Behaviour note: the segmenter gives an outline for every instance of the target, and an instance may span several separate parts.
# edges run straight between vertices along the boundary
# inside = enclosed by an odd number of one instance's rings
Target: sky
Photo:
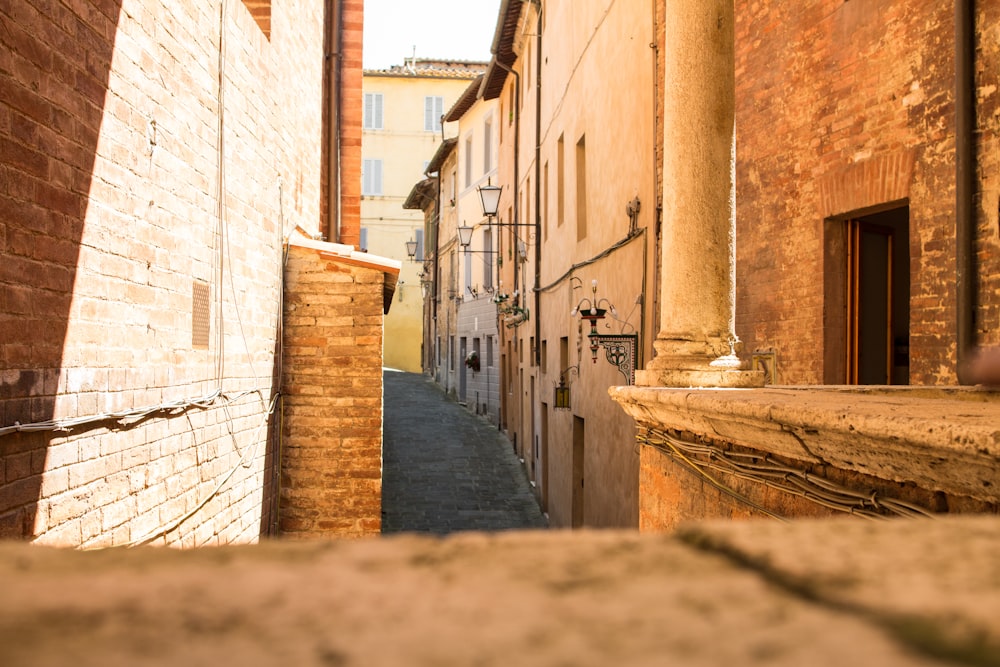
[[[386,69],[394,65],[402,65],[404,58],[412,57],[415,46],[417,58],[468,60],[488,61],[498,15],[500,0],[364,0],[364,29],[363,66],[367,69]]]

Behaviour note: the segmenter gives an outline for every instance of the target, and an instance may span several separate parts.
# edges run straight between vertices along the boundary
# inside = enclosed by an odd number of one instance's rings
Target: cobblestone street
[[[473,414],[446,396],[439,386],[423,375],[385,370],[383,470],[383,533],[416,532],[443,534],[461,531],[487,531],[546,527],[546,523],[522,468],[507,438],[492,424]]]

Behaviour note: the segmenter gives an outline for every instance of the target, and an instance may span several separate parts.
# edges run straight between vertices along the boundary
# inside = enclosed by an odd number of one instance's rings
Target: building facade
[[[125,0],[86,8],[18,0],[1,10],[6,28],[0,40],[0,171],[0,291],[0,535],[55,545],[90,547],[150,543],[185,546],[253,541],[279,532],[281,449],[300,434],[296,425],[281,434],[283,279],[286,241],[298,227],[304,236],[353,242],[359,231],[357,177],[360,155],[361,0],[272,7],[272,2]],[[381,318],[383,288],[378,285],[374,315]],[[394,281],[390,265],[382,275],[389,289]],[[357,425],[377,439],[380,429]]]
[[[502,131],[500,177],[504,190],[500,210],[501,247],[505,248],[501,276],[509,296],[500,344],[505,423],[553,526],[636,526],[638,518],[638,464],[632,423],[608,397],[608,387],[632,381],[633,370],[651,351],[651,300],[658,201],[654,177],[654,57],[651,7],[625,3],[503,3],[484,91],[499,102]]]
[[[422,215],[403,206],[414,183],[422,178],[430,157],[447,132],[441,118],[470,83],[483,70],[484,64],[409,58],[404,65],[384,70],[365,70],[363,85],[363,106],[361,232],[361,247],[368,252],[404,261],[393,308],[386,319],[385,366],[413,372],[421,372],[423,301],[419,276],[426,249]],[[406,253],[406,241],[416,241],[415,254],[411,262]]]
[[[859,455],[851,437],[834,429],[829,457],[808,455],[780,443],[788,432],[810,442],[821,427],[792,426],[781,419],[747,428],[736,402],[712,406],[730,416],[718,421],[665,392],[638,387],[754,387],[766,384],[954,386],[974,346],[997,345],[997,266],[994,89],[988,73],[998,53],[991,9],[889,0],[855,5],[820,1],[785,7],[747,3],[652,2],[644,6],[550,0],[540,3],[502,2],[483,94],[500,102],[501,247],[525,247],[500,269],[510,297],[507,327],[501,327],[502,425],[512,437],[554,525],[670,527],[687,518],[760,515],[813,516],[852,510],[851,501],[823,505],[821,491],[770,487],[765,475],[746,480],[737,466],[715,476],[710,461],[728,446],[739,456],[773,456],[806,476],[819,475],[851,496],[866,488],[928,511],[996,511],[991,443],[977,460],[916,435],[920,429],[899,414],[898,431],[915,465],[890,462],[892,446],[872,435],[856,438],[878,453]],[[793,394],[818,416],[853,409],[824,391]],[[927,472],[923,450],[939,452],[965,473]],[[902,393],[900,410],[937,414],[946,407],[921,403],[916,392]],[[988,401],[971,415],[969,442],[989,437],[978,422],[993,404]],[[857,410],[875,418],[887,408],[868,396]],[[677,445],[694,432],[709,449]],[[633,334],[635,383],[627,370]],[[720,50],[701,53],[708,42]]]
[[[445,117],[445,122],[457,124],[456,162],[454,171],[442,181],[455,195],[448,203],[454,202],[458,238],[456,287],[457,319],[457,353],[451,385],[458,400],[472,411],[498,423],[499,415],[499,385],[497,299],[501,289],[497,268],[502,256],[494,242],[497,229],[485,214],[480,189],[491,185],[497,176],[497,102],[481,99],[482,76],[473,81]]]
[[[748,349],[774,366],[774,384],[954,384],[957,380],[956,322],[963,307],[956,303],[956,90],[969,89],[979,113],[975,125],[982,160],[976,180],[975,274],[970,276],[978,296],[973,319],[977,342],[998,344],[1000,260],[996,231],[996,178],[993,172],[996,98],[989,75],[977,75],[974,81],[956,81],[956,3],[883,0],[873,3],[808,2],[793,8],[762,7],[736,2],[737,244],[737,331]],[[989,73],[997,60],[996,9],[981,3],[976,9],[975,68]],[[776,32],[762,29],[775,20]]]

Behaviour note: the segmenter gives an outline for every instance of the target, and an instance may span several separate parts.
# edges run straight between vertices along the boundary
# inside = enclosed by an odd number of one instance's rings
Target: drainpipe
[[[972,384],[966,366],[974,350],[976,341],[975,320],[977,277],[975,250],[976,217],[975,202],[976,174],[977,168],[975,138],[976,111],[975,104],[975,24],[973,8],[974,0],[957,0],[955,5],[956,115],[956,300],[957,372],[958,382],[963,385]]]
[[[343,0],[326,0],[325,12],[326,18],[325,54],[326,66],[325,77],[328,83],[328,98],[326,102],[326,113],[329,131],[329,143],[323,148],[327,153],[328,182],[327,203],[326,240],[339,242],[340,232],[341,208],[340,186],[341,182],[340,156],[341,136],[341,68],[342,56],[341,52],[343,25]]]
[[[437,337],[438,329],[437,321],[438,313],[438,291],[440,287],[438,283],[440,248],[440,240],[439,236],[441,208],[442,186],[441,168],[439,167],[437,180],[438,190],[432,226],[434,245],[434,250],[431,298],[431,334],[432,338],[430,342],[432,351],[428,356],[431,361],[428,365],[432,375],[436,378],[435,367],[440,361],[438,357]]]
[[[519,223],[519,199],[518,193],[519,179],[519,160],[520,110],[521,103],[520,94],[520,80],[519,73],[498,60],[495,60],[496,65],[514,77],[515,102],[514,107],[514,164],[513,211],[514,223]],[[514,290],[518,288],[517,254],[516,243],[514,249]],[[502,243],[503,235],[498,236],[498,253],[502,257],[503,247]],[[500,122],[504,122],[501,117]]]
[[[540,369],[541,328],[540,323],[540,301],[541,295],[537,288],[541,285],[541,260],[542,256],[541,247],[542,240],[541,229],[541,193],[540,180],[541,170],[540,161],[541,139],[541,90],[542,62],[542,3],[535,0],[537,13],[536,22],[536,74],[535,163],[535,232],[536,240],[535,244],[534,291],[534,306],[535,314],[534,319],[535,337],[534,364],[536,368]]]

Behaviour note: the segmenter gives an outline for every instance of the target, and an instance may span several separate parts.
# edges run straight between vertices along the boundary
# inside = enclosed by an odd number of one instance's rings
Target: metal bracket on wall
[[[607,361],[618,369],[625,378],[628,385],[633,385],[636,366],[636,354],[638,334],[599,334],[591,332],[589,336],[594,363],[596,360],[598,347],[604,347]]]

